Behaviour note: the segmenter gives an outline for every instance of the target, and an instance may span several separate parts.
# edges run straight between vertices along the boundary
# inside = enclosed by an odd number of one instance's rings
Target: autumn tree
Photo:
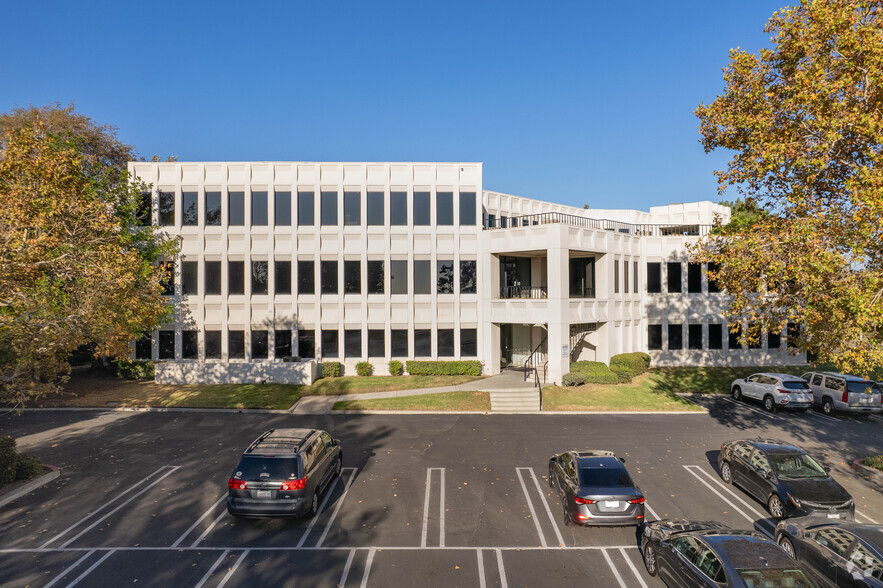
[[[734,49],[724,73],[725,89],[711,104],[698,106],[701,140],[707,152],[720,148],[733,152],[726,169],[716,172],[721,192],[732,186],[764,212],[750,222],[723,227],[694,250],[694,260],[718,263],[715,277],[731,298],[727,315],[732,326],[746,320],[750,325],[746,338],[756,338],[764,328],[778,333],[787,322],[803,325],[799,347],[852,372],[867,373],[883,364],[883,135],[883,4],[878,0],[806,1],[773,14],[765,29],[771,36],[770,47],[755,53]]]

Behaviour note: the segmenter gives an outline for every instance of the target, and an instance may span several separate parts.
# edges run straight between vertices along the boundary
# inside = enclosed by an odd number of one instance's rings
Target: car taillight
[[[848,391],[844,391],[842,395],[842,400],[840,400],[844,403],[848,403]]]
[[[228,488],[231,489],[242,490],[247,489],[246,481],[238,480],[231,477],[228,482]]]
[[[302,479],[292,480],[283,483],[280,488],[280,491],[301,490],[305,488],[306,478],[300,478]]]
[[[629,501],[630,503],[635,504],[642,504],[645,502],[645,498],[644,497],[640,497]]]
[[[791,393],[790,390],[784,389],[777,389],[777,392],[783,394],[789,394]]]
[[[575,503],[580,504],[592,504],[597,503],[597,500],[583,499],[585,498],[578,497],[574,497],[574,499]]]

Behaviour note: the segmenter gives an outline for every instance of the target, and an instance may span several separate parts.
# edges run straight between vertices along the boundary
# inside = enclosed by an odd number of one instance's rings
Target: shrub
[[[619,377],[609,369],[607,365],[601,362],[591,361],[578,361],[571,364],[570,371],[578,373],[584,377],[586,383],[609,384],[615,384],[619,383]]]
[[[372,375],[373,366],[370,362],[364,361],[356,363],[356,371],[359,376],[368,376]]]
[[[630,383],[634,375],[630,369],[626,366],[611,364],[611,371],[616,375],[618,379],[618,383]]]
[[[403,373],[403,365],[401,361],[397,360],[392,360],[389,364],[389,371],[390,375],[397,376],[401,376]]]
[[[155,377],[155,365],[153,361],[119,359],[112,361],[112,365],[117,376],[124,379],[137,380],[153,380]]]
[[[562,378],[562,384],[565,386],[575,386],[585,384],[585,377],[581,374],[577,372],[570,372],[565,374]]]
[[[41,461],[38,456],[31,454],[20,454],[16,456],[15,465],[15,480],[26,480],[34,478],[41,474],[43,470]]]
[[[406,369],[410,375],[464,375],[477,376],[481,375],[481,365],[480,361],[474,360],[466,361],[406,361]]]
[[[0,436],[0,485],[6,484],[12,482],[15,478],[16,448],[16,442],[12,437],[4,436]]]
[[[341,376],[343,372],[342,363],[335,361],[330,361],[326,362],[322,362],[322,377],[332,378]]]
[[[617,373],[617,366],[627,367],[632,376],[640,375],[646,372],[650,364],[650,355],[638,351],[633,353],[629,353],[614,355],[610,361],[610,369]]]

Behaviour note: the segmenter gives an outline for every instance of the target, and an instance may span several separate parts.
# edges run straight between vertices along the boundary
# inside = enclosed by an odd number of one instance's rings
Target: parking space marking
[[[524,495],[537,531],[542,547],[548,547],[531,499],[526,485],[522,476],[521,470],[530,468],[516,468],[516,473],[524,493]]]
[[[810,410],[805,414],[808,414],[815,418],[819,418],[831,422],[840,422],[841,419],[820,413],[814,411],[814,410]]]
[[[649,512],[654,518],[654,520],[661,520],[657,513],[650,507],[649,503],[648,503],[645,498],[645,510]],[[646,522],[646,517],[645,520]]]
[[[734,399],[728,397],[724,397],[723,400],[737,406],[743,407],[751,411],[778,421],[786,421],[786,419],[780,416],[759,409],[755,407],[751,406],[745,401],[739,402]]]
[[[327,524],[315,547],[321,547],[328,534],[333,522],[337,516],[350,488],[356,477],[357,472],[357,468],[343,468],[342,471],[347,470],[351,470],[352,473],[348,479],[343,491]]]
[[[78,521],[57,535],[53,537],[40,546],[41,549],[48,547],[52,543],[59,539],[78,526],[114,503],[130,492],[140,487],[145,482],[166,469],[173,468],[170,472],[176,470],[179,466],[164,466],[150,474],[109,501],[101,506],[97,509],[89,513]]]
[[[703,470],[700,466],[694,465],[684,465],[683,467],[705,486],[745,518],[753,523],[756,522],[754,518],[743,511],[738,506],[717,490],[702,477],[705,476],[709,478],[715,483],[718,483],[712,476]],[[758,515],[761,520],[757,525],[761,527],[768,526],[769,522],[765,520],[763,515],[757,511],[738,497],[732,491],[721,484],[717,484],[724,490],[731,494],[733,498],[742,503],[744,507]],[[761,531],[772,537],[773,533],[773,529],[768,528],[761,528]],[[700,476],[696,471],[704,475]]]
[[[351,549],[347,559],[338,585],[340,588],[344,588],[349,574],[356,551],[356,549]]]
[[[110,550],[103,556],[69,584],[67,588],[71,588],[75,586],[83,579],[87,576],[99,566],[113,554],[116,550]]]
[[[431,496],[432,472],[439,471],[439,483],[440,487],[439,496],[439,547],[445,547],[445,468],[427,468],[422,529],[421,536],[421,547],[427,547],[427,542]]]
[[[486,583],[484,566],[483,559],[483,553],[481,549],[476,549],[477,558],[477,562],[479,581],[479,588],[486,588]]]
[[[170,547],[178,547],[185,538],[198,526],[200,522],[214,512],[218,506],[226,499],[228,493],[225,493],[188,528]]]
[[[228,555],[230,550],[225,550],[213,564],[204,575],[201,579],[196,585],[195,588],[201,588],[209,578],[221,564]]]
[[[366,588],[371,569],[373,562],[374,557],[376,553],[376,548],[372,547],[369,552],[360,586],[362,588]]]
[[[870,414],[872,415],[869,415],[869,419],[879,422],[883,422],[883,418],[882,418],[879,416],[874,414]]]
[[[496,549],[496,556],[500,579],[501,584],[501,588],[508,588],[508,585],[503,562],[501,549]]]
[[[333,493],[339,482],[340,478],[339,477],[334,480],[332,485],[326,490],[324,498],[316,513],[312,518],[297,545],[297,547],[302,547],[313,528],[319,517],[324,511]],[[350,477],[354,477],[355,468],[344,468],[347,470],[351,470],[354,474]],[[344,469],[340,471],[343,473]]]
[[[643,588],[648,588],[646,584],[635,566],[626,552],[624,548],[619,548],[619,551],[629,567],[632,571],[635,577]]]
[[[206,530],[196,538],[190,546],[192,548],[196,547],[200,542],[204,541],[213,528],[228,514],[225,510],[220,514],[216,517]]]
[[[223,588],[233,575],[241,564],[245,558],[250,552],[250,549],[246,549],[236,561],[218,585],[217,588]]]
[[[861,517],[865,519],[869,522],[873,524],[880,524],[875,520],[873,519],[867,515],[866,514],[855,511],[855,516],[857,517]]]
[[[610,568],[613,572],[621,588],[628,588],[619,573],[617,569],[609,555],[606,549],[602,549],[601,551]]]
[[[559,543],[559,546],[563,546],[565,543],[550,509],[544,493],[541,488],[536,475],[532,468],[525,468],[529,470],[531,478],[532,478],[538,494],[542,501]]]
[[[48,583],[46,584],[44,588],[50,588],[58,582],[69,573],[94,554],[96,550],[90,550],[75,562],[69,567],[61,571],[58,576],[57,576]]]

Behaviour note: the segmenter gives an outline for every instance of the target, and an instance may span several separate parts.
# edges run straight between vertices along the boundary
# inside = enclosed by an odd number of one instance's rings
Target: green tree
[[[764,212],[752,222],[723,227],[694,250],[695,260],[716,262],[719,269],[715,276],[731,297],[727,314],[731,324],[746,320],[751,323],[745,337],[755,339],[763,328],[778,332],[785,321],[805,325],[799,343],[802,348],[853,372],[866,373],[883,364],[883,185],[883,19],[880,1],[847,0],[806,1],[773,14],[765,29],[771,36],[770,47],[755,54],[736,49],[730,52],[730,63],[724,71],[725,89],[711,104],[698,106],[701,140],[707,153],[721,147],[734,153],[725,170],[716,171],[721,192],[731,185]]]

